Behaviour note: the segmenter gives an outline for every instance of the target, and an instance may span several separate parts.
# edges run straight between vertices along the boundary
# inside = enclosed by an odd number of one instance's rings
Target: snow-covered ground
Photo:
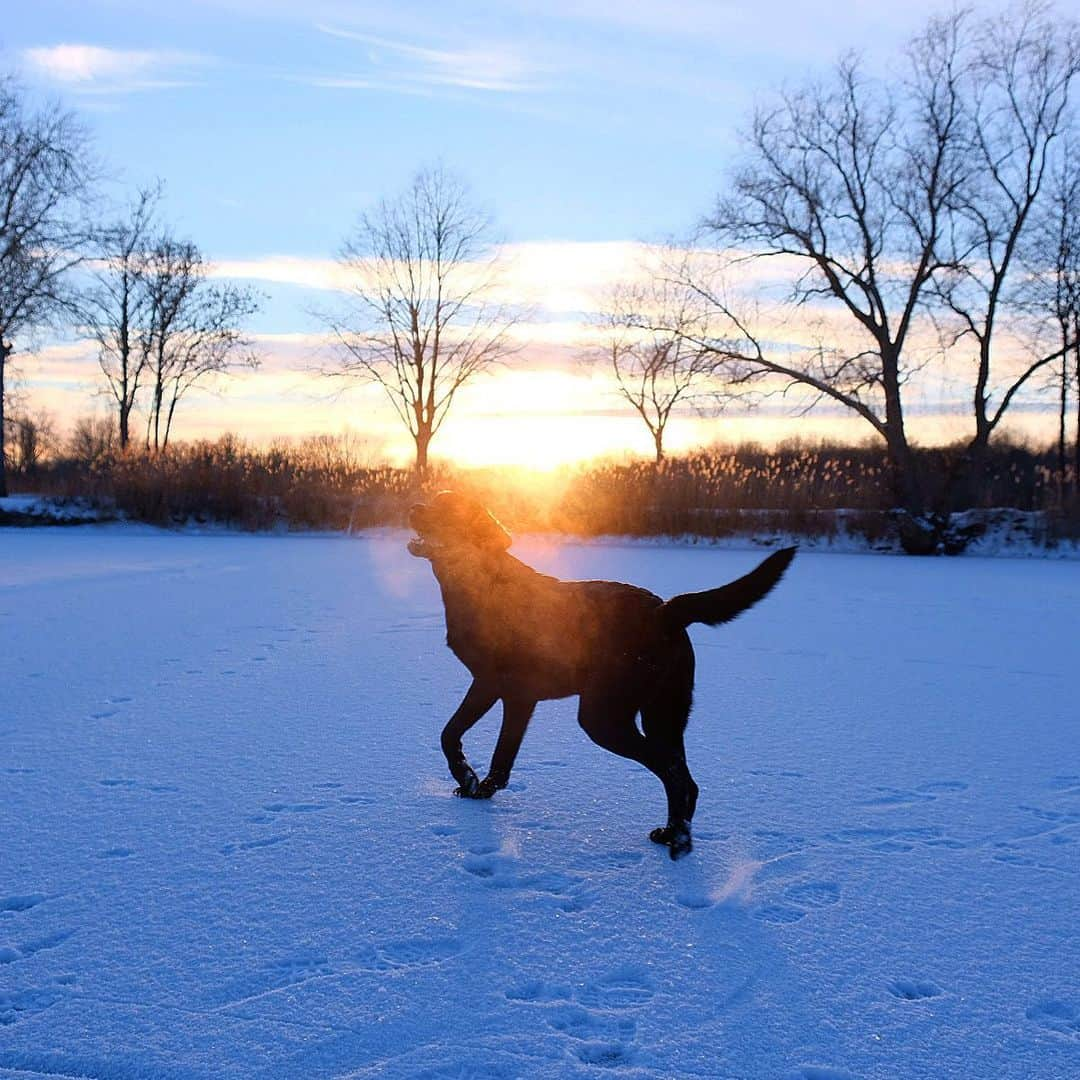
[[[444,644],[440,601],[428,564],[407,556],[402,535],[347,538],[178,535],[130,526],[0,531],[0,1075],[97,1078],[539,1077],[878,1078],[1064,1078],[1080,1074],[1080,745],[1076,696],[1080,572],[1074,562],[801,554],[775,594],[728,628],[694,630],[700,670],[688,752],[702,790],[694,854],[676,865],[645,837],[663,817],[661,787],[649,774],[594,747],[576,727],[573,702],[541,704],[510,788],[488,804],[454,800],[437,739],[468,678]],[[628,579],[665,594],[717,585],[750,568],[761,552],[632,546],[529,545],[517,553],[560,576]],[[493,716],[465,744],[478,765],[493,745]]]

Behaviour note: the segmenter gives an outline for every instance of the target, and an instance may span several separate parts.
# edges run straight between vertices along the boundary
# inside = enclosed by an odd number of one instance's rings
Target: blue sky
[[[106,159],[128,185],[163,176],[173,217],[220,258],[278,253],[324,255],[334,250],[360,206],[401,186],[421,163],[437,159],[465,174],[511,240],[629,240],[681,229],[707,208],[731,155],[735,132],[756,94],[810,71],[846,44],[867,49],[915,29],[930,4],[847,3],[825,5],[625,2],[373,3],[193,0],[171,3],[43,1],[20,5],[6,21],[0,46],[29,82],[86,110]],[[93,47],[102,53],[64,56],[59,45]]]
[[[903,5],[872,0],[810,5],[785,0],[748,5],[693,0],[669,4],[636,0],[508,0],[498,3],[414,3],[260,0],[185,0],[168,4],[115,0],[38,0],[12,11],[0,36],[0,58],[38,94],[59,97],[86,117],[118,197],[159,177],[167,183],[164,217],[222,265],[241,268],[271,296],[254,329],[260,334],[268,371],[232,387],[227,407],[218,399],[192,400],[192,435],[233,427],[257,436],[353,423],[392,435],[392,424],[370,394],[349,405],[312,404],[319,395],[300,386],[295,366],[317,333],[310,312],[328,294],[313,287],[364,206],[403,187],[419,166],[438,161],[461,175],[495,218],[500,235],[527,255],[529,290],[540,294],[539,321],[571,321],[589,307],[588,300],[548,302],[566,277],[570,297],[603,287],[636,242],[684,231],[708,210],[738,147],[737,133],[757,98],[823,69],[845,48],[859,49],[874,64],[897,65],[902,42],[941,4],[918,0]],[[550,348],[531,352],[531,369],[551,368],[551,385],[507,385],[505,409],[482,392],[471,407],[503,414],[540,397],[547,417],[564,398],[595,417],[613,411],[608,389],[576,373]],[[95,385],[93,357],[60,352],[25,373],[34,396],[63,416],[82,410]],[[647,449],[647,433],[624,416],[626,434],[608,441]],[[689,419],[673,445],[701,437]]]

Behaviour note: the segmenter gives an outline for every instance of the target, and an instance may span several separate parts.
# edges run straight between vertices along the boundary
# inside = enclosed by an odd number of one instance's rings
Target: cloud
[[[216,261],[210,270],[214,277],[236,278],[299,286],[305,288],[334,291],[346,290],[352,278],[336,260],[283,255],[269,255],[252,259],[228,259]]]
[[[557,372],[575,369],[585,354],[595,352],[606,340],[604,328],[593,316],[604,310],[607,293],[616,284],[644,280],[652,247],[638,242],[536,242],[504,245],[501,249],[503,271],[488,298],[523,313],[508,334],[529,366]],[[740,265],[724,290],[746,313],[766,350],[805,353],[832,345],[853,351],[869,347],[865,337],[856,331],[849,314],[838,305],[824,300],[794,307],[785,300],[791,276],[802,268],[796,259],[776,258]],[[936,328],[929,318],[920,316],[911,327],[906,353],[911,364],[931,366],[907,391],[910,407],[941,402],[964,413],[963,401],[970,383],[971,355],[961,348],[944,357]],[[257,259],[220,261],[213,268],[214,275],[298,286],[327,293],[323,310],[336,310],[335,293],[345,293],[359,281],[357,275],[333,259],[269,256]],[[325,362],[333,350],[333,337],[325,332],[289,337],[287,349],[299,368]],[[1022,340],[1003,334],[997,348],[996,375],[1000,379],[1018,374],[1027,355]],[[270,351],[284,357],[287,338],[275,335]],[[714,257],[704,252],[686,252],[692,260],[702,260],[702,272]],[[1038,387],[1031,386],[1021,405],[1038,397]],[[805,395],[792,394],[791,401],[805,404]],[[730,332],[723,323],[717,333]],[[487,274],[479,264],[476,275]]]
[[[26,48],[22,54],[23,60],[34,74],[50,81],[60,83],[78,93],[117,93],[144,90],[173,88],[192,84],[190,72],[210,62],[206,56],[172,50],[122,50],[81,43],[64,43],[55,45]]]
[[[515,329],[515,336],[549,344],[579,342],[591,336],[584,326],[585,316],[604,310],[613,286],[644,282],[649,276],[650,257],[655,258],[655,246],[635,241],[542,241],[504,244],[499,247],[500,270],[484,292],[488,300],[533,313]],[[334,259],[269,254],[260,258],[219,260],[211,270],[216,277],[245,279],[335,293],[346,293],[364,280],[363,269],[353,271]],[[796,263],[775,259],[745,264],[739,271],[739,287],[761,297],[802,268]],[[463,266],[458,285],[471,285],[470,273],[475,274],[475,282],[491,279],[488,263]],[[692,256],[702,260],[702,270],[716,256],[702,252]],[[801,322],[808,322],[809,306],[803,306]]]
[[[380,89],[414,93],[441,87],[504,93],[517,93],[542,89],[541,67],[528,60],[516,47],[496,44],[474,45],[463,48],[434,48],[320,23],[316,27],[322,34],[365,45],[366,68],[363,73],[318,77],[311,80],[316,85],[345,88]]]
[[[605,309],[613,286],[645,282],[653,246],[630,241],[575,242],[549,241],[506,244],[499,249],[501,269],[491,285],[483,289],[488,300],[525,313],[509,333],[515,342],[533,349],[592,348],[603,342],[604,333],[591,317]],[[213,276],[293,286],[328,293],[347,293],[364,280],[363,270],[348,269],[334,259],[279,255],[218,261],[212,267]],[[819,337],[830,332],[835,340],[843,340],[849,329],[848,318],[828,304],[804,305],[793,319],[784,304],[761,303],[755,322],[762,339],[798,347],[816,347]],[[780,260],[768,260],[740,267],[738,290],[760,300],[776,292],[776,278],[795,271]],[[463,265],[459,285],[470,285],[470,272],[478,281],[489,278],[488,264]],[[693,257],[706,261],[716,257],[702,252]],[[335,301],[328,297],[326,308],[335,309]]]
[[[638,275],[645,246],[634,242],[569,242],[553,241],[502,245],[500,249],[503,268],[491,298],[505,303],[539,308],[548,313],[596,311],[604,290],[612,284]],[[346,291],[356,282],[355,274],[335,260],[279,255],[270,255],[260,258],[217,261],[212,270],[216,276],[264,281],[329,291]],[[489,276],[486,267],[477,264],[477,275]]]

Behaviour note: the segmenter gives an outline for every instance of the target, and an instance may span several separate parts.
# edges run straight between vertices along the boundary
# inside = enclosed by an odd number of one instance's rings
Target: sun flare
[[[438,449],[439,456],[467,467],[494,465],[526,466],[539,470],[547,470],[631,450],[626,437],[635,433],[625,431],[625,421],[617,417],[599,417],[586,415],[548,416],[527,415],[523,416],[505,415],[484,418],[470,425],[447,430]]]
[[[438,455],[469,467],[506,463],[545,470],[635,448],[641,437],[629,417],[614,415],[615,400],[609,390],[589,369],[575,370],[504,371],[490,379],[479,381],[462,397],[460,413],[451,416],[439,437]]]

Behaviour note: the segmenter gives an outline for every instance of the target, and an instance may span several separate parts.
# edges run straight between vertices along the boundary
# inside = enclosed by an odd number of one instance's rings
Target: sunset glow
[[[468,466],[511,464],[546,470],[603,457],[652,458],[653,446],[645,425],[619,397],[604,367],[577,362],[567,323],[546,328],[550,343],[528,350],[514,365],[499,369],[467,386],[432,445],[432,458]],[[329,381],[314,370],[326,358],[327,341],[312,335],[263,335],[258,341],[264,360],[260,372],[235,374],[220,382],[215,391],[191,397],[182,430],[187,438],[213,438],[227,430],[259,444],[328,432],[353,431],[363,439],[372,459],[408,465],[415,449],[377,387]],[[709,444],[753,441],[768,447],[786,440],[859,442],[876,437],[864,420],[825,409],[803,416],[781,400],[752,411],[733,409],[719,415],[701,414],[689,406],[673,415],[664,440],[668,453],[676,454]],[[96,361],[85,344],[50,347],[31,357],[20,358],[21,383],[36,404],[63,425],[80,416],[106,410],[95,383]],[[944,398],[909,416],[913,441],[938,445],[966,434],[966,422]],[[1005,429],[1021,438],[1044,442],[1054,420],[1048,411],[1016,409]]]

